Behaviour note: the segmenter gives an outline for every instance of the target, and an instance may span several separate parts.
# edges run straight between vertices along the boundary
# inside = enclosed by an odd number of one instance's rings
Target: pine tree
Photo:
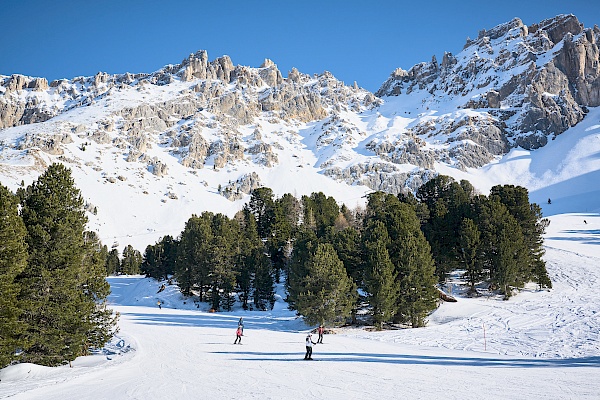
[[[107,276],[110,275],[117,274],[120,270],[121,260],[120,262],[119,253],[117,249],[113,248],[108,253],[105,262],[105,267]]]
[[[275,207],[273,197],[273,191],[269,188],[257,188],[252,191],[250,200],[246,207],[254,216],[257,223],[257,229],[260,238],[266,239],[271,236],[271,231],[275,216]]]
[[[195,289],[199,290],[200,301],[204,301],[204,293],[209,281],[209,250],[212,239],[212,229],[211,227],[212,213],[205,212],[200,217],[193,215],[186,223],[184,230],[181,235],[177,249],[177,256],[175,266],[175,277],[180,288],[183,294],[188,296],[192,294],[192,290]]]
[[[254,287],[253,297],[255,309],[262,310],[272,309],[274,305],[275,299],[273,269],[269,260],[267,257],[261,254],[257,261],[253,287]]]
[[[369,195],[365,221],[368,225],[371,221],[381,221],[386,227],[389,238],[388,253],[395,269],[399,293],[394,322],[408,322],[414,327],[424,326],[426,316],[437,307],[437,296],[435,270],[430,246],[421,230],[420,222],[413,207],[407,203],[403,203],[393,195],[377,192]]]
[[[505,205],[500,202],[497,196],[490,196],[489,200],[486,196],[481,196],[476,199],[474,206],[478,226],[481,233],[481,248],[482,260],[487,271],[489,279],[493,285],[497,285],[507,299],[512,295],[511,287],[522,287],[531,275],[527,245],[520,227],[517,221],[509,212]]]
[[[60,364],[85,354],[91,346],[99,345],[103,338],[110,336],[115,320],[106,317],[110,314],[102,304],[108,293],[108,287],[102,283],[104,276],[101,258],[93,253],[95,244],[89,242],[90,236],[85,233],[86,218],[84,214],[83,200],[71,177],[70,171],[60,164],[53,164],[25,191],[22,206],[22,215],[27,231],[27,242],[29,249],[29,266],[19,275],[18,280],[22,290],[19,297],[25,309],[21,316],[21,322],[26,329],[21,338],[26,344],[21,361],[50,365]]]
[[[313,229],[304,225],[299,228],[294,245],[290,262],[288,266],[286,277],[286,290],[288,294],[286,299],[289,309],[296,310],[296,304],[299,294],[304,290],[304,278],[309,274],[306,261],[309,259],[319,243],[319,241]]]
[[[391,321],[394,314],[395,308],[399,293],[396,281],[397,274],[393,264],[390,259],[387,247],[389,239],[385,225],[380,221],[372,221],[367,228],[365,232],[364,247],[365,268],[364,287],[367,293],[367,300],[371,308],[374,324],[377,329],[381,331],[383,323]]]
[[[468,214],[470,196],[473,192],[472,186],[466,181],[460,183],[455,182],[450,176],[438,175],[419,188],[417,192],[417,198],[428,208],[428,218],[422,227],[424,233],[431,247],[432,254],[435,261],[436,271],[439,281],[444,281],[449,273],[460,266],[460,251],[458,241],[460,226],[463,218]]]
[[[475,291],[475,285],[483,276],[481,261],[479,256],[480,250],[480,237],[481,235],[474,221],[469,218],[464,218],[461,226],[459,236],[460,255],[464,266],[466,278],[471,287],[471,291]]]
[[[312,193],[310,197],[306,196],[302,197],[305,221],[309,221],[314,222],[314,226],[317,236],[321,237],[325,236],[328,227],[334,226],[336,220],[340,213],[340,209],[336,201],[333,197],[327,197],[321,192],[316,193]]]
[[[24,327],[17,321],[21,313],[21,304],[17,301],[20,288],[15,278],[26,268],[27,260],[26,229],[22,220],[18,213],[18,199],[5,187],[0,184],[0,320],[0,369],[17,359],[15,351],[24,344],[18,342]]]
[[[350,316],[356,293],[355,287],[346,273],[342,263],[337,256],[333,247],[329,244],[319,244],[307,263],[306,268],[308,273],[302,281],[301,289],[297,297],[296,305],[298,313],[304,316],[306,323],[310,325],[330,323],[336,324],[343,323],[348,316]]]
[[[500,202],[506,206],[509,212],[517,221],[522,231],[527,251],[527,265],[530,267],[525,280],[533,279],[542,287],[553,287],[546,269],[545,262],[542,258],[544,253],[543,244],[543,235],[549,223],[547,219],[542,218],[542,212],[540,206],[534,203],[530,204],[529,199],[528,190],[524,187],[509,185],[498,186],[493,187],[490,192],[490,198],[497,198]]]
[[[264,256],[264,246],[258,235],[256,223],[254,217],[248,208],[244,208],[237,213],[235,218],[240,226],[240,236],[236,243],[236,254],[237,288],[243,309],[248,309],[248,303],[251,294],[253,278],[259,258]]]
[[[130,245],[127,245],[123,251],[123,256],[121,261],[121,265],[120,272],[124,274],[134,275],[140,273],[140,269],[143,259],[141,253]]]
[[[236,267],[234,262],[240,258],[235,254],[236,242],[240,235],[239,224],[222,214],[203,213],[202,217],[207,219],[210,224],[210,240],[205,244],[207,249],[205,262],[207,270],[207,283],[210,288],[210,300],[213,309],[217,310],[221,308],[230,311],[235,301],[234,292],[236,285]]]

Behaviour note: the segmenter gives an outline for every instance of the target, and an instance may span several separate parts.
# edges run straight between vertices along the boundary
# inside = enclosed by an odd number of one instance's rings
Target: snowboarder
[[[242,330],[241,326],[238,326],[236,333],[236,338],[234,342],[234,344],[242,344],[241,341],[242,334]]]
[[[584,220],[584,224],[587,224],[587,222],[588,221]]]
[[[548,204],[551,204],[551,200],[552,199],[548,198]]]
[[[161,300],[157,301],[157,306],[158,304],[159,309],[162,309],[161,305],[161,301],[159,301]]]
[[[312,341],[312,334],[310,333],[309,332],[306,338],[306,353],[304,359],[305,360],[313,360],[312,357],[312,346],[315,345],[316,345],[316,343]]]
[[[317,343],[322,345],[323,341],[324,328],[321,324],[318,328],[318,338]]]
[[[240,317],[239,321],[238,322],[238,328],[242,329],[241,330],[241,333],[243,337],[243,332],[244,326],[243,317]]]

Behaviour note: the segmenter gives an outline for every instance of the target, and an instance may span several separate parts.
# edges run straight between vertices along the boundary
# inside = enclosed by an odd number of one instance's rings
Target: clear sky
[[[152,72],[166,65],[179,63],[191,53],[201,49],[207,50],[210,60],[226,54],[237,64],[258,67],[265,58],[273,59],[285,77],[292,67],[309,74],[329,71],[349,85],[355,81],[367,90],[375,91],[396,67],[407,69],[417,63],[430,60],[434,54],[440,62],[444,51],[459,53],[468,37],[475,38],[481,29],[488,29],[519,16],[527,26],[558,14],[574,13],[587,28],[600,23],[600,0],[507,0],[493,1],[471,0],[464,1],[344,0],[215,0],[211,1],[197,0],[0,0],[0,75],[18,74],[45,77],[49,80],[93,75],[97,72],[120,73]]]

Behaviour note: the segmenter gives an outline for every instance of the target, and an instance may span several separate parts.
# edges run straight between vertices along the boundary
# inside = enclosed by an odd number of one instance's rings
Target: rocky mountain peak
[[[518,18],[488,30],[480,30],[476,40],[468,40],[462,51],[456,56],[446,52],[440,67],[435,59],[428,63],[417,64],[405,73],[394,72],[375,94],[380,97],[393,96],[414,96],[415,92],[424,91],[431,97],[430,103],[439,103],[450,97],[459,103],[459,108],[476,110],[488,116],[482,120],[490,120],[509,140],[512,145],[532,149],[545,145],[550,138],[577,124],[585,116],[587,108],[600,105],[600,80],[599,53],[597,43],[599,29],[585,29],[574,15],[559,15],[528,27]]]

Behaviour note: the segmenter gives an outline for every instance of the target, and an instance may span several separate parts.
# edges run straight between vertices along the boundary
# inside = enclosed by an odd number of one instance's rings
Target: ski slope
[[[457,283],[453,287],[458,303],[444,303],[431,316],[426,328],[376,332],[355,328],[336,329],[336,334],[325,334],[324,343],[315,346],[312,362],[303,360],[305,334],[311,329],[286,308],[280,296],[271,312],[242,311],[210,313],[205,304],[197,305],[182,298],[174,285],[158,294],[159,282],[137,276],[109,277],[113,293],[110,298],[113,308],[121,314],[119,334],[102,352],[75,360],[71,367],[48,368],[30,364],[16,365],[0,370],[0,398],[21,399],[145,399],[199,398],[222,399],[242,398],[255,399],[336,399],[409,396],[416,399],[510,398],[515,399],[597,399],[600,394],[600,296],[597,290],[600,274],[600,217],[596,214],[565,214],[553,216],[546,237],[546,259],[554,287],[550,292],[528,288],[506,302],[499,297],[462,298]],[[245,318],[245,332],[242,345],[233,345],[238,318]],[[156,306],[157,299],[163,303],[162,310]]]

